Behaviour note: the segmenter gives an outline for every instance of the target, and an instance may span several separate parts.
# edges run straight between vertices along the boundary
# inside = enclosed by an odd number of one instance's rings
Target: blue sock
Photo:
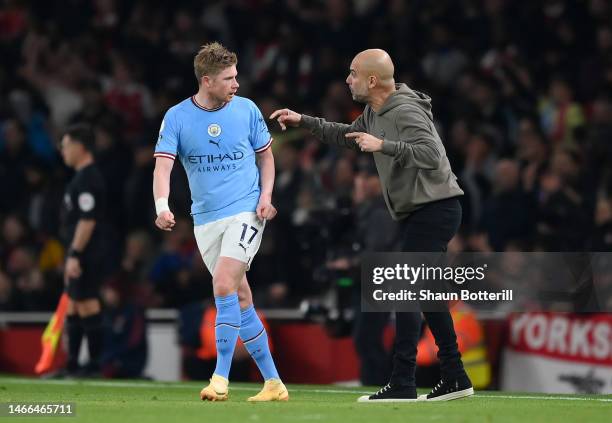
[[[216,367],[214,373],[229,380],[229,374],[234,351],[240,328],[240,320],[241,316],[238,295],[235,293],[224,297],[219,296],[215,297],[215,302],[217,310],[215,326],[215,332],[217,356]]]
[[[241,311],[241,318],[240,337],[249,353],[255,361],[264,379],[280,378],[271,355],[266,331],[253,306],[252,305]]]

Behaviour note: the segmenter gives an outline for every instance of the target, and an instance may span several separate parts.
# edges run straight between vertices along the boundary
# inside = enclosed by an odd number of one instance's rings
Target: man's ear
[[[206,75],[204,75],[203,77],[202,75],[201,81],[202,85],[206,87],[206,88],[210,88],[210,87],[212,83],[212,79],[210,76]]]
[[[373,75],[372,75],[368,77],[368,86],[370,89],[374,88],[377,84],[377,77]]]

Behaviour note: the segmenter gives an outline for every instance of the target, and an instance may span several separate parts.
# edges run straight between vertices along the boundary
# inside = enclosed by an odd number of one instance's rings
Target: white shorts
[[[247,271],[260,246],[265,223],[259,220],[255,212],[244,212],[239,214],[194,227],[196,241],[204,262],[209,271],[213,276],[216,264],[220,256],[233,258],[247,264]]]

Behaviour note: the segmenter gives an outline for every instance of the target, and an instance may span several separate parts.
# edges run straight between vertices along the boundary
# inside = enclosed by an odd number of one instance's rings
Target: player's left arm
[[[268,148],[263,151],[256,154],[256,160],[260,176],[260,187],[261,191],[258,205],[256,211],[257,215],[260,220],[269,220],[274,218],[277,213],[276,209],[272,204],[272,195],[275,176],[275,170],[274,157],[271,148]]]
[[[270,134],[262,114],[255,104],[251,102],[250,105],[251,119],[250,134],[249,138],[253,149],[256,154],[256,162],[259,169],[260,179],[260,196],[256,211],[258,219],[263,220],[269,220],[274,218],[277,213],[276,209],[272,204],[272,194],[275,176],[275,168],[274,159],[271,147],[273,140]]]
[[[70,279],[77,278],[81,275],[82,271],[81,264],[81,259],[91,239],[101,212],[100,204],[104,196],[104,191],[101,185],[92,180],[83,186],[77,197],[76,205],[78,213],[78,220],[68,253],[68,257],[66,261],[64,275],[64,281],[67,285]]]
[[[71,245],[71,250],[73,250],[80,253],[84,251],[91,238],[96,225],[96,220],[91,218],[83,218],[78,221],[73,239]]]
[[[81,218],[78,221],[68,254],[65,267],[64,278],[65,284],[71,279],[77,278],[81,275],[82,271],[80,259],[82,254],[90,241],[96,225],[96,220],[92,218]]]

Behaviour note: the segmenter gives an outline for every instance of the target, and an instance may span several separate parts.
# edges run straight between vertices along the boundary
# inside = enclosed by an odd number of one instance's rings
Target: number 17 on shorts
[[[256,213],[250,212],[245,212],[237,215],[211,222],[204,225],[196,226],[194,230],[197,243],[207,268],[213,273],[217,261],[220,256],[233,258],[245,263],[248,269],[260,246],[265,225],[265,221],[261,221],[257,218]]]
[[[229,255],[246,263],[248,268],[249,267],[260,246],[265,225],[265,221],[260,221],[257,217],[255,213],[243,213],[236,215],[237,219],[232,223],[228,229],[227,237],[224,237],[223,244],[229,240]],[[240,250],[239,258],[235,252],[230,252],[237,246]],[[221,256],[224,256],[225,249],[222,244]]]

